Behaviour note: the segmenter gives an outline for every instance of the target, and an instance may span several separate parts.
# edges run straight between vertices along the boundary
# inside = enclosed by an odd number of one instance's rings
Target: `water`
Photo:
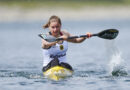
[[[18,22],[0,23],[0,79],[0,90],[12,90],[16,89],[21,90],[49,90],[62,90],[80,90],[78,89],[84,90],[88,89],[89,90],[130,90],[130,78],[129,74],[130,72],[130,68],[129,64],[130,60],[129,52],[130,53],[129,47],[130,45],[129,41],[130,35],[129,36],[130,30],[129,32],[130,24],[129,26],[130,20],[94,20],[92,21],[63,21],[63,25],[62,28],[67,30],[71,33],[75,35],[85,34],[87,32],[97,33],[105,29],[112,28],[119,29],[119,34],[116,39],[111,41],[102,39],[97,37],[93,37],[80,44],[75,44],[69,43],[69,49],[67,55],[68,61],[73,67],[75,72],[73,76],[57,82],[45,79],[42,74],[41,67],[42,69],[42,60],[41,39],[37,35],[42,32],[47,32],[47,30],[42,30],[42,24],[46,22],[42,21],[32,22]]]

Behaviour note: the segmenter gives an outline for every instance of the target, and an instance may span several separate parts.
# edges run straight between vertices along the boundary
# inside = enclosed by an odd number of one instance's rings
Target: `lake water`
[[[107,40],[96,37],[91,38],[82,43],[78,44],[69,43],[69,48],[67,54],[68,61],[73,67],[75,72],[74,72],[73,76],[57,82],[49,80],[43,77],[41,69],[42,69],[42,58],[41,39],[36,35],[43,32],[48,32],[42,29],[42,25],[46,21],[26,22],[6,22],[0,23],[0,86],[0,90],[15,90],[13,89],[22,90],[80,90],[130,90],[130,75],[129,77],[130,70],[130,54],[129,56],[130,50],[129,48],[130,44],[129,40],[130,38],[130,20],[91,20],[87,21],[63,21],[63,25],[62,28],[66,30],[75,35],[85,34],[86,32],[97,33],[105,29],[114,28],[119,30],[119,36],[114,40]]]

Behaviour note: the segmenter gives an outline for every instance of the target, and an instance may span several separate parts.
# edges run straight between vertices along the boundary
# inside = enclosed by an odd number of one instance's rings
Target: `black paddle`
[[[115,39],[116,38],[119,32],[117,29],[106,29],[108,30],[104,30],[96,34],[92,34],[92,36],[97,36],[104,39],[110,39],[108,40]],[[65,40],[62,38],[56,38],[50,35],[46,34],[41,34],[37,35],[49,42],[59,41],[60,40]],[[86,35],[81,35],[77,36],[71,36],[66,39],[69,39],[78,38],[85,37],[89,37]]]

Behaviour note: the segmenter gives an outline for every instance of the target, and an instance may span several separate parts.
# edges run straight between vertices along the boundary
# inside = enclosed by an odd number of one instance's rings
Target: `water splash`
[[[121,52],[116,53],[115,55],[113,55],[109,64],[110,68],[110,71],[113,76],[123,76],[127,75],[127,72],[124,64],[124,60],[121,56]]]
[[[107,52],[108,58],[110,62],[109,63],[109,69],[110,67],[109,72],[112,76],[123,76],[127,75],[127,71],[125,66],[125,62],[123,61],[126,61],[122,58],[122,54],[120,50],[116,47],[115,42],[116,41],[108,41],[106,42]]]

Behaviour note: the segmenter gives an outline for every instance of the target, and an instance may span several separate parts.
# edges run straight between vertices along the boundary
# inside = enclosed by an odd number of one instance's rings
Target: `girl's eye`
[[[59,28],[59,26],[55,26],[55,27],[52,26],[51,28]]]
[[[54,28],[56,27],[51,27]]]
[[[56,26],[56,28],[59,28],[59,26]]]

